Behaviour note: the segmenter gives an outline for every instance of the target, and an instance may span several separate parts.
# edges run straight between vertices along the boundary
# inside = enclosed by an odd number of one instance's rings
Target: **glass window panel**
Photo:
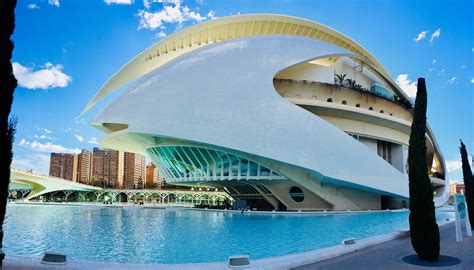
[[[175,176],[176,178],[180,178],[183,177],[183,176],[179,170],[173,165],[172,161],[165,157],[161,157],[161,159],[166,166],[167,164],[167,166]]]
[[[167,157],[166,160],[168,160],[171,166],[182,176],[179,177],[187,177],[186,174],[186,170],[176,158],[177,157],[173,155],[171,150],[170,147],[164,147],[162,148],[161,148],[166,157]]]
[[[184,148],[185,151],[188,155],[198,167],[202,167],[203,163],[203,161],[195,152],[194,147],[188,147]]]
[[[218,155],[216,151],[209,149],[207,149],[207,150],[214,159],[217,162],[215,162],[213,167],[214,169],[215,176],[219,176],[218,177],[222,176],[222,172],[221,170],[222,164],[222,160],[219,155]]]
[[[183,161],[182,164],[183,167],[185,167],[187,175],[190,177],[196,177],[200,176],[200,173],[197,167],[197,166],[191,158],[186,152],[184,148],[177,146],[175,149],[176,153],[180,156]]]
[[[201,149],[201,151],[200,151],[203,155],[204,158],[209,162],[210,172],[211,175],[209,176],[215,176],[216,174],[216,161],[214,157],[212,155],[209,149]]]
[[[233,156],[234,159],[231,164],[232,164],[232,165],[231,169],[232,167],[231,173],[232,171],[232,176],[238,176],[239,166],[239,159],[235,156]]]
[[[251,161],[250,162],[250,170],[249,175],[252,176],[257,176],[258,170],[258,165],[255,163]]]
[[[207,177],[212,176],[212,170],[211,170],[213,162],[212,161],[209,156],[207,159],[206,157],[207,153],[205,153],[205,149],[195,148],[192,149],[203,165],[202,170],[206,173]]]
[[[242,159],[241,162],[241,176],[247,176],[248,174],[248,160],[244,159]]]
[[[156,156],[155,160],[158,162],[157,166],[160,166],[167,176],[167,177],[172,178],[176,178],[177,176],[173,170],[167,165],[163,162],[163,158],[159,156]]]
[[[194,174],[193,166],[191,165],[186,157],[182,151],[179,147],[169,147],[170,151],[175,159],[175,165],[178,166],[187,178],[196,176]]]
[[[176,171],[174,167],[170,166],[170,165],[166,159],[167,158],[160,157],[158,158],[163,165],[168,171],[171,177],[176,178],[180,178],[181,176],[178,171]]]
[[[183,151],[186,156],[186,158],[191,162],[188,162],[196,167],[200,167],[200,163],[193,154],[189,147],[180,147],[180,150]]]
[[[156,160],[160,160],[160,161],[167,170],[168,168],[168,172],[172,175],[169,176],[178,178],[181,177],[177,170],[172,165],[165,151],[159,147],[158,147],[150,149],[153,151]]]
[[[263,176],[270,176],[270,170],[267,168],[261,166],[261,168],[260,166],[261,170],[260,175]]]

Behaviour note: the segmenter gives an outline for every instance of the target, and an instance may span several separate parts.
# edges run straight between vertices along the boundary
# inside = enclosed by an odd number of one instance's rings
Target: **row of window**
[[[333,99],[328,97],[327,102],[332,103],[333,101]],[[344,99],[341,103],[341,104],[346,105],[347,105],[347,101],[345,100]],[[358,102],[355,106],[355,107],[360,108],[361,108],[361,106]],[[372,111],[375,109],[372,106],[367,109]],[[379,112],[383,114],[385,113],[384,110],[380,110]],[[391,113],[388,115],[393,116],[393,114]]]
[[[334,102],[332,98],[328,98],[326,101],[330,103]],[[347,106],[347,101],[345,100],[344,100],[340,103]],[[301,96],[300,94],[296,94],[295,97],[297,98],[301,98]],[[317,100],[318,99],[317,96],[313,95],[312,98],[313,99]],[[372,106],[367,109],[372,111],[375,109]],[[361,108],[361,106],[359,103],[354,106],[360,108]],[[378,111],[383,114],[386,112],[383,110]],[[393,114],[391,113],[388,114],[391,116],[393,116]],[[282,94],[283,97],[286,97],[284,96],[286,95]]]
[[[224,179],[228,180],[237,179],[284,179],[282,177],[270,169],[247,159],[228,153],[211,149],[185,146],[162,146],[148,148],[147,151],[163,172],[166,178],[172,178],[184,180],[193,180],[197,179],[204,180],[211,180]]]

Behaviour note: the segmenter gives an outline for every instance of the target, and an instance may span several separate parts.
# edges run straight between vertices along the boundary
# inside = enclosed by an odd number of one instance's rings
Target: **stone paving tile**
[[[385,269],[389,270],[410,269],[441,269],[446,270],[459,269],[474,270],[474,237],[464,238],[464,241],[459,243],[455,241],[455,230],[454,223],[440,227],[441,241],[441,254],[456,257],[460,259],[462,263],[455,266],[445,267],[424,267],[411,265],[403,262],[402,259],[405,256],[414,254],[409,237],[407,237],[372,246],[364,249],[327,260],[295,268],[293,270],[306,270],[319,269],[323,270],[358,269]],[[465,229],[463,225],[463,236],[465,236]]]

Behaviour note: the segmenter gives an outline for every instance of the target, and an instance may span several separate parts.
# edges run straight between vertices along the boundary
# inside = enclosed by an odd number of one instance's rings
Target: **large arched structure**
[[[61,191],[75,192],[74,191],[90,192],[102,190],[102,188],[83,184],[74,182],[59,178],[38,174],[33,173],[13,168],[11,168],[11,183],[9,187],[10,190],[29,190],[28,195],[24,198],[27,200],[40,196],[44,194]]]
[[[128,203],[137,202],[137,197],[146,204],[157,202],[152,200],[153,196],[160,198],[160,204],[170,204],[188,206],[193,206],[202,203],[206,206],[216,206],[220,202],[235,200],[225,192],[214,189],[179,190],[147,189],[123,189],[119,190],[115,189],[107,189],[74,182],[63,179],[11,168],[11,180],[9,189],[12,199],[21,200],[36,200],[41,198],[41,196],[49,196],[57,194],[64,195],[61,201],[68,201],[68,197],[74,193],[78,193],[79,202],[86,202],[86,195],[92,192],[92,201],[89,197],[89,202],[97,202],[104,201],[106,196],[112,202],[123,202]],[[120,200],[120,195],[124,195],[125,200]]]
[[[243,15],[218,19],[187,28],[162,40],[140,54],[109,79],[87,106],[85,112],[106,96],[130,81],[135,81],[99,113],[92,125],[108,133],[101,143],[105,147],[147,154],[156,162],[168,182],[185,185],[202,184],[225,188],[233,197],[243,199],[253,207],[298,210],[321,209],[372,209],[403,207],[408,196],[406,164],[412,105],[380,63],[357,43],[337,32],[319,24],[298,18],[276,15]],[[428,129],[427,137],[428,161],[433,184],[439,194],[443,193],[445,174],[444,161],[432,132]],[[337,83],[334,75],[351,79]]]

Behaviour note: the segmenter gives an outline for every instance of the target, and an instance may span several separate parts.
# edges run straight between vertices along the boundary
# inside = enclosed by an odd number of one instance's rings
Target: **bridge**
[[[108,189],[75,182],[55,177],[44,175],[22,170],[11,168],[11,181],[9,187],[9,200],[20,200],[25,201],[36,200],[52,202],[69,202],[73,201],[82,202],[112,202],[132,203],[143,202],[144,204],[151,203],[156,203],[182,205],[190,205],[203,204],[211,206],[218,205],[227,201],[233,201],[233,198],[226,193],[216,189],[204,188],[206,189],[178,190],[146,189]]]

